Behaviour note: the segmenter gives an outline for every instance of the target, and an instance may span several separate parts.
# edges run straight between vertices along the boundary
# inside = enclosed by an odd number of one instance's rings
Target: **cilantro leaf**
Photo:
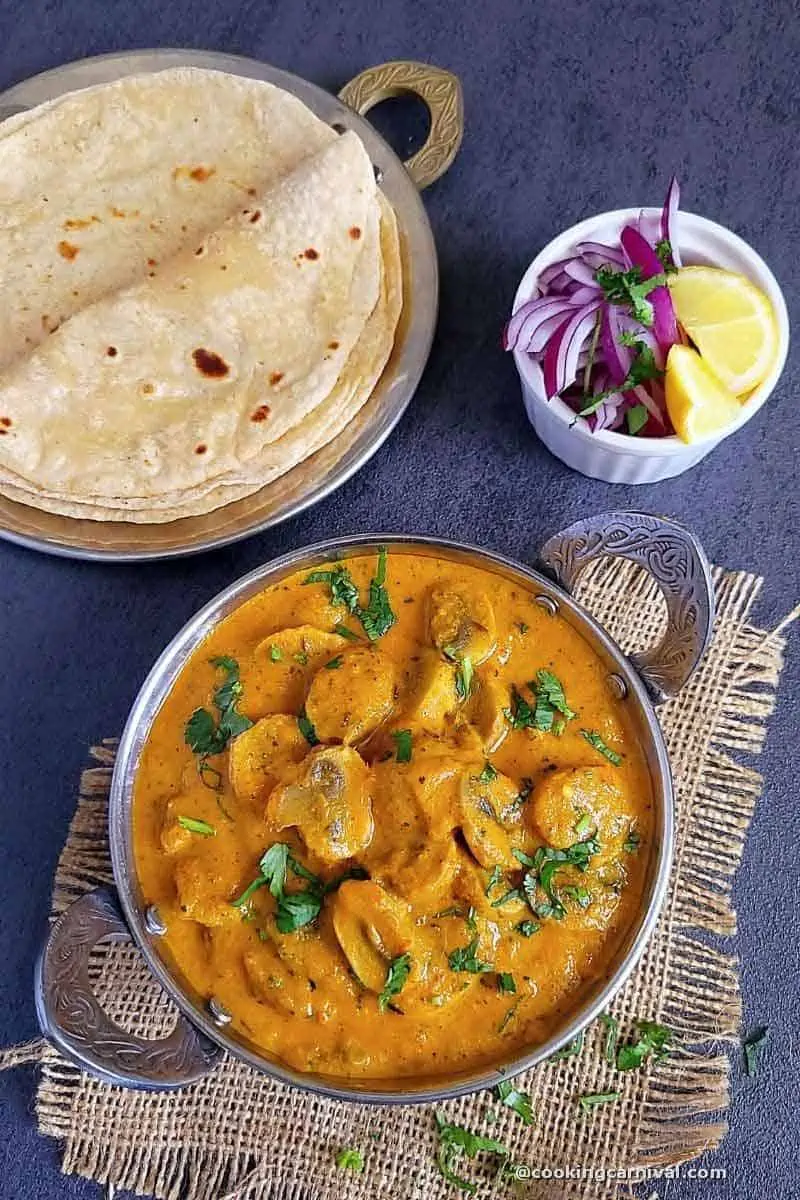
[[[412,962],[410,954],[406,953],[391,960],[387,972],[386,980],[383,988],[378,998],[378,1008],[384,1013],[392,998],[401,992],[410,974]]]
[[[284,892],[286,877],[289,861],[289,846],[285,843],[274,843],[264,854],[259,862],[259,866],[264,882],[269,888],[272,895],[277,898]]]
[[[487,881],[484,895],[489,896],[493,888],[501,882],[503,878],[502,868],[496,864],[493,868]]]
[[[559,713],[566,720],[572,719],[577,715],[567,704],[563,686],[554,673],[546,669],[540,669],[537,673],[535,681],[531,681],[527,685],[535,699],[535,706],[531,705],[516,688],[512,686],[512,703],[510,709],[505,710],[505,714],[514,729],[533,728],[543,732],[559,733],[563,728],[563,721],[559,728],[556,718]]]
[[[297,718],[298,729],[308,743],[312,746],[319,744],[319,739],[312,723],[307,716],[304,707]]]
[[[184,730],[184,739],[193,752],[204,758],[222,752],[226,747],[230,739],[252,726],[253,722],[237,710],[236,706],[243,691],[238,663],[229,656],[218,656],[209,660],[213,666],[224,671],[226,677],[212,695],[212,701],[220,716],[216,725],[213,716],[205,709],[198,709],[190,715]]]
[[[511,1081],[503,1080],[495,1087],[495,1094],[504,1106],[516,1112],[526,1125],[531,1125],[534,1120],[530,1098],[527,1094],[516,1089]]]
[[[185,816],[177,816],[178,825],[191,832],[204,836],[216,836],[216,830],[214,826],[203,820]]]
[[[632,824],[623,844],[623,850],[627,853],[636,853],[641,843],[641,836]]]
[[[594,1107],[608,1103],[617,1101],[621,1096],[621,1092],[615,1091],[613,1092],[586,1094],[578,1098],[581,1109],[585,1112],[589,1112]]]
[[[644,427],[647,423],[649,416],[648,410],[642,403],[627,410],[626,415],[626,423],[628,433],[633,436],[637,435]]]
[[[474,674],[472,659],[468,656],[464,656],[459,662],[456,671],[455,683],[456,693],[459,699],[463,702],[467,700],[471,692]]]
[[[673,274],[677,273],[677,268],[674,263],[673,254],[671,243],[668,238],[662,238],[655,244],[655,251],[667,275]]]
[[[297,860],[286,843],[275,843],[265,851],[259,862],[259,874],[232,904],[246,915],[250,899],[258,889],[267,886],[277,903],[275,923],[281,933],[290,933],[312,922],[319,915],[325,895],[334,890],[347,878],[365,878],[361,868],[353,868],[337,879],[325,884]],[[306,880],[309,886],[303,890],[286,892],[287,875],[290,871],[298,877]]]
[[[584,1048],[585,1034],[583,1030],[565,1046],[551,1055],[547,1061],[554,1062],[574,1057],[580,1054]]]
[[[516,984],[512,973],[506,972],[500,972],[497,977],[498,991],[502,993],[516,993]]]
[[[477,936],[465,947],[457,948],[448,954],[448,961],[451,969],[455,972],[462,972],[474,974],[486,973],[492,970],[491,965],[478,959],[476,956],[479,940]]]
[[[410,729],[393,731],[391,735],[395,743],[396,749],[396,761],[399,763],[409,763],[412,758],[412,733]]]
[[[762,1050],[769,1037],[769,1028],[762,1027],[743,1040],[743,1048],[745,1063],[745,1069],[747,1077],[755,1077],[758,1072],[758,1061]]]
[[[587,397],[587,404],[579,410],[578,416],[587,416],[595,412],[606,399],[613,395],[630,390],[651,380],[661,378],[665,372],[657,367],[653,351],[648,345],[635,337],[632,342],[629,338],[623,344],[635,346],[637,352],[631,363],[627,376],[619,383],[603,391],[594,393]]]
[[[361,640],[356,633],[351,630],[346,626],[342,624],[338,624],[334,626],[334,632],[348,640],[353,641],[359,641]]]
[[[653,305],[646,297],[654,290],[666,284],[667,280],[666,274],[661,273],[642,281],[642,271],[636,265],[625,271],[602,265],[595,271],[595,280],[600,286],[608,303],[628,308],[639,323],[647,327],[653,326]]]
[[[528,919],[520,922],[513,928],[522,936],[527,938],[539,931],[540,927],[537,923]]]
[[[604,1053],[606,1060],[609,1064],[614,1065],[616,1058],[616,1046],[619,1026],[617,1020],[611,1014],[603,1012],[600,1016],[600,1020],[606,1029],[606,1034],[604,1042]]]
[[[616,1060],[617,1070],[624,1071],[638,1069],[652,1056],[657,1063],[667,1056],[672,1036],[671,1029],[656,1022],[644,1019],[636,1019],[635,1028],[639,1036],[636,1041],[626,1043],[618,1048]]]
[[[375,576],[370,580],[367,607],[361,607],[358,589],[353,581],[348,568],[341,563],[329,568],[312,571],[304,580],[304,584],[327,583],[333,603],[342,605],[360,621],[369,640],[376,641],[396,623],[396,616],[392,609],[385,583],[387,564],[387,553],[385,547],[381,547],[378,556],[378,564]],[[353,640],[356,636],[343,625],[336,625],[336,632]]]
[[[620,765],[622,760],[622,756],[607,745],[598,732],[590,730],[581,729],[581,734],[587,742],[591,745],[614,765]]]
[[[364,1158],[363,1154],[360,1150],[353,1148],[344,1148],[336,1154],[335,1159],[336,1166],[340,1169],[348,1169],[360,1174],[364,1168]]]
[[[283,933],[290,933],[312,922],[320,913],[322,902],[321,896],[313,890],[306,890],[292,893],[285,893],[278,898],[278,906],[275,920],[278,930]]]
[[[489,783],[496,779],[497,775],[497,771],[489,761],[487,761],[483,769],[478,777],[479,781],[483,783]]]
[[[439,1112],[435,1116],[439,1138],[437,1154],[437,1164],[441,1173],[446,1180],[469,1194],[474,1194],[477,1190],[476,1184],[458,1175],[455,1169],[459,1158],[462,1154],[471,1159],[479,1153],[487,1153],[499,1156],[505,1161],[509,1156],[506,1146],[496,1140],[473,1134],[464,1127],[448,1123]]]
[[[220,753],[224,749],[224,745],[221,741],[216,723],[212,715],[205,708],[199,708],[192,713],[185,726],[184,737],[186,743],[194,753],[204,756]]]
[[[335,670],[340,668],[343,660],[341,656],[337,656],[326,663],[324,665],[326,670]]]
[[[269,653],[271,662],[279,662],[282,658],[282,650],[275,644],[271,644]]]

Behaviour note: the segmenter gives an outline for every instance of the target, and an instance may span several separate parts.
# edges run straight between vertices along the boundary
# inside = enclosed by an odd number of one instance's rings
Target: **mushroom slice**
[[[428,623],[431,640],[438,650],[450,658],[457,659],[469,658],[474,666],[482,662],[492,654],[496,645],[496,626],[493,608],[487,596],[481,592],[470,592],[437,586],[431,590],[428,600]]]
[[[489,754],[494,752],[504,740],[509,730],[509,724],[505,716],[505,711],[509,703],[508,687],[500,683],[494,675],[489,674],[487,678],[475,676],[469,714],[470,720],[479,734],[485,753]]]
[[[490,779],[479,769],[464,775],[461,786],[461,829],[470,851],[481,866],[490,870],[496,865],[503,867],[513,867],[518,864],[513,856],[508,834],[504,826],[504,819],[511,815],[508,810],[513,807],[519,793],[517,786],[507,777],[495,772]]]
[[[348,639],[307,624],[277,631],[262,639],[257,645],[243,671],[243,692],[240,702],[240,710],[253,720],[269,714],[299,712],[304,702],[309,674],[349,645]]]
[[[301,1005],[298,996],[300,989],[296,972],[282,959],[275,946],[269,942],[264,942],[244,952],[242,961],[249,990],[258,1001],[282,1013],[295,1016]]]
[[[405,851],[397,851],[388,858],[382,867],[382,873],[397,892],[416,906],[425,909],[436,906],[451,894],[452,885],[459,868],[459,853],[455,842],[451,836],[443,838],[429,839],[423,846],[411,847]]]
[[[590,767],[562,768],[546,775],[535,785],[528,807],[528,820],[534,825],[534,830],[553,846],[565,848],[592,832],[598,832],[602,844],[627,834],[632,814],[625,807],[613,766],[600,765]]]
[[[236,880],[230,878],[219,865],[219,857],[212,852],[206,854],[201,851],[195,854],[187,855],[177,861],[174,868],[175,883],[180,907],[185,916],[203,925],[213,927],[237,923],[241,920],[241,912],[231,904],[231,899],[235,896]]]
[[[326,863],[332,863],[355,856],[370,843],[373,833],[373,816],[368,784],[369,774],[367,766],[354,749],[341,747],[319,747],[311,751],[296,772],[294,780],[280,785],[271,792],[267,806],[267,818],[276,829],[295,826],[309,850]]]
[[[362,741],[375,731],[393,712],[396,686],[396,671],[392,660],[378,649],[364,647],[351,650],[328,661],[314,675],[306,700],[306,713],[320,739],[324,741],[338,741],[348,745]]]
[[[455,669],[454,665],[433,652],[427,650],[421,655],[416,679],[412,683],[409,699],[405,712],[409,721],[422,727],[427,733],[440,734],[444,729],[447,718],[455,712],[458,706]]]
[[[374,992],[380,992],[385,985],[388,969],[392,960],[410,951],[413,943],[413,922],[409,906],[372,881],[350,881],[343,883],[334,896],[331,908],[334,929],[341,948],[353,971],[363,985]]]
[[[232,741],[229,753],[229,778],[234,791],[239,799],[251,802],[265,799],[289,765],[300,763],[308,750],[308,743],[299,730],[296,718],[281,714],[274,714],[262,718]]]

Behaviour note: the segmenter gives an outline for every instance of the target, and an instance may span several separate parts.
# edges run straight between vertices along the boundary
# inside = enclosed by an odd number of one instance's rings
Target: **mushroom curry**
[[[650,775],[626,705],[612,694],[604,664],[575,629],[539,606],[525,585],[489,570],[416,552],[378,552],[299,572],[267,587],[223,620],[192,654],[155,719],[140,759],[133,800],[135,857],[141,892],[165,922],[167,954],[193,990],[227,1008],[238,1037],[298,1070],[362,1080],[466,1072],[541,1042],[560,1026],[587,986],[601,977],[639,911],[653,817]]]

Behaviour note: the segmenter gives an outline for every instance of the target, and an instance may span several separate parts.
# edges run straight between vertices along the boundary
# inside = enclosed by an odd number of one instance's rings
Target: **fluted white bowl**
[[[773,308],[778,328],[778,356],[769,374],[743,404],[740,416],[722,431],[690,445],[675,436],[660,438],[635,437],[608,429],[592,433],[584,421],[575,422],[575,413],[560,398],[546,399],[541,366],[526,353],[516,348],[512,354],[520,377],[525,408],[537,435],[553,454],[577,472],[608,482],[635,484],[650,483],[682,474],[712,451],[723,440],[741,429],[762,406],[774,389],[785,364],[789,343],[789,320],[784,296],[771,270],[753,248],[734,233],[711,220],[679,210],[672,232],[684,265],[705,264],[743,273],[766,294]],[[513,305],[514,311],[536,294],[539,275],[549,264],[572,255],[580,242],[590,240],[617,245],[622,227],[644,215],[656,219],[662,210],[653,208],[628,208],[601,214],[581,222],[556,237],[536,256],[521,280]]]

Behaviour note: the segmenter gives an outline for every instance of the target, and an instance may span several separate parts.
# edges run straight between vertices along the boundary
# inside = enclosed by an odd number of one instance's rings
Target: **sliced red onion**
[[[575,380],[579,356],[585,341],[592,333],[596,318],[596,314],[602,303],[602,299],[598,298],[579,309],[563,323],[549,341],[546,348],[543,362],[546,395],[549,400],[560,393]]]
[[[582,285],[590,287],[596,290],[600,290],[595,278],[594,271],[585,263],[579,258],[574,258],[565,264],[564,269],[565,273]]]
[[[668,241],[671,248],[671,259],[674,266],[678,267],[682,265],[676,239],[676,217],[680,200],[680,186],[676,176],[672,176],[662,211],[660,223],[660,237]]]
[[[620,338],[623,328],[620,321],[620,311],[616,305],[606,304],[603,311],[600,336],[600,344],[609,375],[610,384],[620,384],[627,377],[633,358],[632,349],[621,343]]]
[[[668,350],[678,339],[678,329],[674,308],[668,287],[663,285],[654,289],[647,297],[653,308],[653,333],[664,350]],[[663,265],[652,247],[632,225],[627,225],[620,234],[622,245],[634,265],[640,268],[643,280],[646,280],[663,272]]]
[[[564,309],[562,308],[558,313],[544,319],[530,336],[526,344],[520,339],[520,348],[524,350],[531,355],[540,355],[545,349],[548,341],[557,331],[564,320]]]
[[[503,345],[506,350],[517,348],[525,349],[541,324],[556,315],[561,321],[584,302],[575,302],[569,297],[547,295],[543,297],[535,297],[521,305],[512,316],[504,332]]]
[[[538,284],[540,289],[544,290],[548,289],[556,278],[565,271],[566,265],[572,260],[568,259],[562,259],[554,262],[543,268],[538,277]]]
[[[595,299],[602,299],[602,291],[597,287],[578,286],[568,294],[571,303],[582,304],[588,303]]]
[[[594,241],[586,241],[578,244],[575,251],[588,262],[591,256],[599,260],[598,265],[622,266],[624,262],[624,256],[619,247],[613,247]]]
[[[625,397],[628,402],[625,406],[626,410],[638,404],[642,405],[647,409],[648,414],[663,427],[664,421],[663,415],[658,405],[654,399],[643,385],[638,385],[633,389],[625,393]]]

